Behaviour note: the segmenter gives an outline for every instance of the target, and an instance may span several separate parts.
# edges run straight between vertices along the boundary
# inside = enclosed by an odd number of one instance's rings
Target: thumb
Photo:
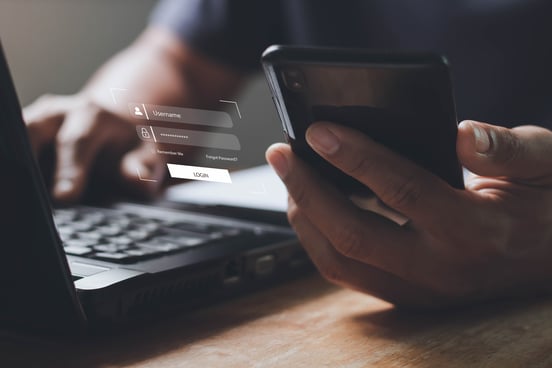
[[[165,167],[164,162],[155,154],[154,145],[144,142],[135,149],[125,154],[121,161],[120,168],[121,176],[126,188],[130,189],[134,195],[141,197],[152,197],[158,192],[162,185],[165,174]]]
[[[469,170],[479,175],[495,177],[502,176],[521,179],[541,179],[545,176],[552,176],[552,132],[544,128],[533,126],[522,126],[510,129],[474,121],[462,121],[458,128],[457,151],[460,162]]]

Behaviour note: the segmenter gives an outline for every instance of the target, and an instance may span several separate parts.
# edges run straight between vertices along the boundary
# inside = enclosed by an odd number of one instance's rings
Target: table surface
[[[270,289],[126,331],[85,342],[24,341],[18,338],[5,336],[0,339],[0,367],[263,367],[512,367],[552,367],[552,300],[544,299],[521,302],[496,303],[457,311],[421,314],[415,314],[398,311],[388,304],[372,297],[331,285],[313,273],[309,276]]]

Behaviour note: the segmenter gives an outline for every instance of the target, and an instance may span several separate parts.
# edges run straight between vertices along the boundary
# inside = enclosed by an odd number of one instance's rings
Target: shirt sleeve
[[[163,0],[158,3],[151,16],[150,24],[167,28],[179,37],[182,41],[195,50],[216,61],[243,71],[250,71],[259,68],[259,61],[262,51],[274,41],[279,23],[276,19],[279,12],[277,8],[277,2],[271,1],[247,0]]]

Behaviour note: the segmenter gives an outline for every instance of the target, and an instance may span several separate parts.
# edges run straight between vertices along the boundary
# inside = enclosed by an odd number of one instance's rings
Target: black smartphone
[[[455,188],[464,188],[462,169],[456,154],[457,120],[449,70],[447,62],[442,56],[432,54],[391,53],[349,49],[301,47],[273,45],[264,51],[261,60],[287,140],[294,152],[321,172],[323,177],[333,182],[336,187],[348,195],[367,196],[372,194],[366,186],[334,167],[314,152],[306,143],[305,134],[307,127],[315,121],[329,121],[354,128],[439,176]]]

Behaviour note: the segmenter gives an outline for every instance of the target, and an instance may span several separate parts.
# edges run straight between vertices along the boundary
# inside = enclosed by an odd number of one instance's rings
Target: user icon
[[[134,111],[135,109],[134,114],[134,115],[139,116],[143,116],[143,114],[139,107],[137,106],[135,106]]]

